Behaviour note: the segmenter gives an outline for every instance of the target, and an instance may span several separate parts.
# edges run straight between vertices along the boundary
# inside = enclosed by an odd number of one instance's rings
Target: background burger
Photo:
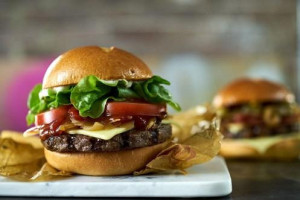
[[[56,58],[49,67],[43,79],[43,84],[36,85],[29,96],[28,102],[29,112],[27,116],[27,121],[29,125],[35,122],[35,126],[24,133],[25,136],[39,134],[45,149],[45,156],[49,164],[58,169],[86,175],[118,175],[131,173],[142,168],[162,150],[171,136],[171,125],[161,123],[167,115],[166,103],[170,105],[176,110],[180,110],[179,105],[173,101],[170,94],[162,85],[170,85],[168,81],[158,76],[153,76],[146,64],[132,54],[117,48],[104,48],[91,46],[71,50]]]
[[[217,111],[217,115],[221,118],[221,131],[226,139],[222,142],[221,155],[231,158],[250,157],[265,157],[277,159],[293,159],[299,157],[300,153],[300,134],[298,133],[300,120],[299,110],[295,102],[294,95],[283,86],[273,82],[265,80],[244,78],[235,81],[229,84],[219,91],[213,100],[213,104]]]

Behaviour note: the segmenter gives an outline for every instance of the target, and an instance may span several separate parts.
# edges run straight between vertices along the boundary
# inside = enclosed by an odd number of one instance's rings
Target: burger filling
[[[244,104],[227,107],[219,110],[218,114],[221,118],[221,130],[226,138],[250,138],[268,136],[272,136],[280,134],[286,134],[295,132],[300,130],[300,116],[298,108],[295,105],[283,102],[265,102],[260,104]]]
[[[27,120],[28,124],[35,123],[35,126],[24,133],[24,136],[39,134],[44,146],[49,150],[60,152],[83,152],[106,151],[116,151],[141,147],[149,146],[164,142],[171,137],[171,126],[168,124],[163,124],[162,120],[167,117],[167,112],[166,105],[169,104],[176,110],[180,110],[179,105],[172,101],[171,95],[161,84],[171,84],[159,76],[154,76],[150,79],[142,81],[110,80],[112,81],[102,80],[94,76],[89,76],[84,78],[76,85],[46,89],[42,89],[42,85],[37,85],[32,91],[28,100],[28,106],[30,110],[27,116]]]

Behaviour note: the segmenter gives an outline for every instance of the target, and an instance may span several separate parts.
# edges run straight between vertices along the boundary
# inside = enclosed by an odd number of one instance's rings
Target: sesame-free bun
[[[145,167],[159,152],[165,148],[168,142],[163,143],[147,147],[138,148],[131,150],[126,150],[114,152],[108,152],[76,153],[61,153],[50,151],[44,148],[45,155],[47,162],[55,168],[65,171],[86,175],[102,175],[100,176],[119,175],[132,174],[134,171],[139,170]]]
[[[242,78],[230,83],[218,92],[213,100],[213,104],[215,108],[223,107],[240,104],[244,103],[267,102],[269,101],[274,102],[284,102],[291,103],[295,101],[295,97],[288,89],[281,85],[267,80],[261,79]]]
[[[55,59],[50,65],[45,74],[43,81],[43,88],[48,88],[60,86],[76,84],[83,78],[89,75],[94,75],[101,79],[108,80],[124,79],[131,80],[144,80],[152,77],[152,72],[144,62],[132,54],[123,50],[113,47],[107,48],[95,46],[87,46],[85,47],[76,48],[66,52]]]
[[[295,160],[300,158],[300,137],[283,138],[278,141],[267,147],[262,151],[246,142],[242,139],[223,139],[221,146],[220,154],[227,159],[262,159],[267,160],[288,161]],[[266,143],[261,141],[261,139],[251,139],[253,143],[257,145],[255,146],[266,145]],[[265,140],[272,140],[272,137],[262,139]]]

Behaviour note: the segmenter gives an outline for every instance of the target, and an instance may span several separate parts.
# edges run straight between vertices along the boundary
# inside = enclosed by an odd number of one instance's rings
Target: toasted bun
[[[222,142],[221,147],[219,154],[226,158],[256,158],[260,156],[259,152],[254,148],[253,147],[243,143],[243,142],[235,140],[228,140],[224,139]]]
[[[295,97],[288,89],[281,85],[270,81],[261,79],[257,79],[243,78],[244,79],[239,79],[229,84],[222,89],[218,93],[213,100],[213,104],[216,108],[229,106],[243,103],[262,102],[270,101],[279,102],[286,102],[291,103],[295,101]]]
[[[100,175],[104,176],[113,175],[121,175],[130,174],[137,170],[141,169],[157,155],[168,143],[168,142],[157,144],[157,145],[129,150],[114,152],[90,153],[62,153],[54,152],[44,149],[46,159],[49,164],[58,169],[75,173],[79,174],[90,175]]]
[[[234,140],[230,139],[226,139],[222,141],[221,149],[219,154],[228,159],[261,159],[270,160],[287,161],[294,160],[300,158],[300,139],[294,138],[287,138],[281,140],[266,148],[265,152],[260,152],[254,147],[238,139]]]
[[[67,85],[76,84],[83,78],[89,75],[94,75],[101,79],[108,80],[122,79],[133,80],[140,80],[147,79],[152,77],[152,73],[151,71],[144,62],[132,54],[123,50],[113,47],[107,48],[103,48],[95,46],[88,46],[86,47],[82,47],[70,50],[56,58],[50,65],[43,79],[43,88],[48,88]]]

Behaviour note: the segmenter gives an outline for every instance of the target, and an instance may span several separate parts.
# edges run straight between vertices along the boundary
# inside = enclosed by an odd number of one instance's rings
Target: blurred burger
[[[230,158],[241,158],[265,157],[277,159],[292,159],[298,157],[300,152],[300,143],[299,127],[300,119],[299,110],[296,104],[294,95],[288,89],[281,85],[267,80],[244,78],[235,81],[229,84],[219,91],[213,100],[213,104],[216,109],[217,114],[221,120],[221,124],[220,129],[223,134],[225,139],[222,144],[221,155]]]
[[[130,53],[117,48],[103,48],[95,46],[89,46],[73,49],[63,54],[54,60],[45,74],[42,84],[36,85],[29,95],[28,102],[29,112],[27,116],[27,121],[29,125],[33,123],[36,125],[25,132],[23,136],[29,136],[39,134],[45,149],[45,156],[49,164],[58,169],[86,175],[116,175],[129,174],[142,168],[162,150],[172,135],[171,126],[161,122],[167,115],[167,104],[180,111],[179,105],[172,100],[171,96],[163,85],[170,85],[168,81],[158,76],[154,76],[145,63]]]

